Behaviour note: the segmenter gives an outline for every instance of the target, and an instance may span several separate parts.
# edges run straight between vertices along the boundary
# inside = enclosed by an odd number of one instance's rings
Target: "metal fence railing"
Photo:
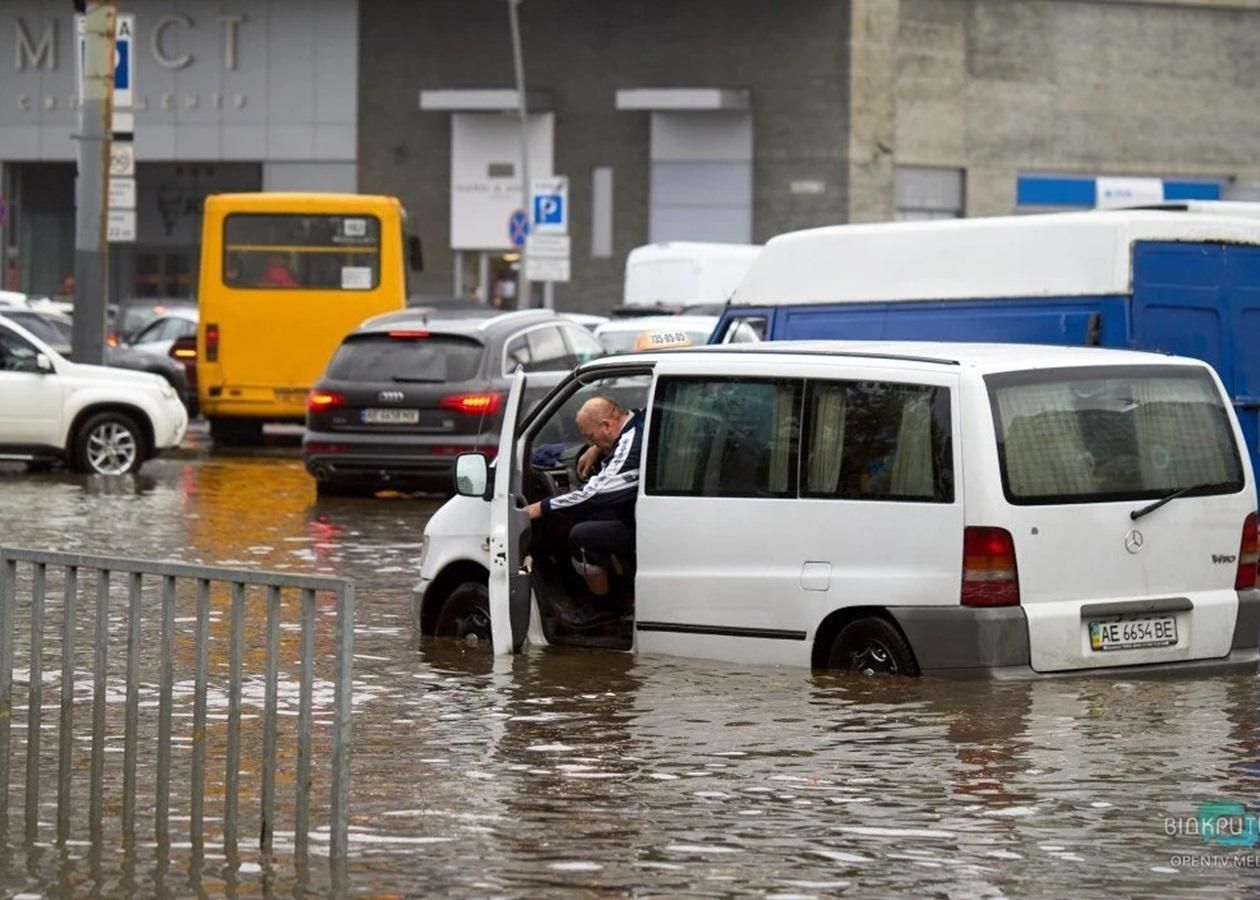
[[[191,838],[198,843],[205,832],[207,777],[222,794],[222,831],[225,844],[236,844],[241,813],[242,683],[247,617],[255,639],[262,618],[251,614],[265,603],[264,650],[250,649],[250,659],[263,659],[259,810],[259,847],[271,854],[276,829],[281,631],[301,630],[296,648],[286,642],[291,664],[296,666],[298,698],[293,808],[294,852],[301,858],[307,855],[311,818],[314,667],[317,635],[328,637],[319,601],[330,594],[335,600],[335,650],[328,829],[332,859],[346,855],[351,737],[352,665],[355,604],[353,581],[342,579],[76,554],[0,548],[0,815],[7,830],[16,647],[28,655],[24,809],[28,840],[38,832],[41,782],[52,774],[41,770],[43,732],[43,658],[54,646],[60,649],[60,702],[56,764],[58,842],[69,839],[74,821],[73,763],[76,752],[75,689],[83,674],[76,674],[76,644],[89,613],[80,596],[84,581],[94,581],[95,593],[92,638],[92,710],[88,818],[93,837],[101,835],[106,806],[107,710],[111,653],[122,637],[110,634],[123,606],[112,594],[116,576],[126,583],[125,693],[122,762],[121,833],[135,835],[141,734],[141,694],[141,671],[156,671],[157,730],[144,738],[155,745],[154,824],[157,839],[168,838],[171,819],[175,659],[193,657],[192,733],[180,740],[191,744],[191,771],[187,799]],[[226,662],[217,658],[216,675],[226,668],[226,743],[221,786],[207,762],[209,651],[212,639],[217,652],[226,644]],[[59,641],[45,634],[50,580],[61,583]],[[20,639],[19,628],[28,611],[19,583],[29,586],[29,645]],[[300,593],[298,623],[281,621],[295,591]],[[195,607],[195,615],[177,618],[177,607]],[[225,615],[229,625],[225,636],[219,626]],[[115,683],[120,663],[114,658]],[[250,672],[252,687],[259,673]]]

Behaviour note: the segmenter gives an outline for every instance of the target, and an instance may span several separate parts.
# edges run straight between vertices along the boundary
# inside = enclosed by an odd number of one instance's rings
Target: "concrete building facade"
[[[521,5],[525,65],[533,119],[551,117],[543,167],[570,180],[572,280],[556,289],[559,307],[600,311],[618,303],[625,255],[633,246],[665,238],[763,241],[780,231],[835,222],[1010,213],[1154,199],[1256,197],[1260,180],[1260,107],[1252,98],[1260,68],[1260,2],[1237,0],[797,0],[785,5],[736,0],[631,0],[617,5],[528,0]],[[361,0],[359,187],[402,196],[425,243],[429,270],[417,281],[423,293],[449,293],[455,284],[490,294],[505,265],[507,225],[479,268],[475,249],[452,250],[452,162],[455,122],[475,113],[514,122],[514,92],[498,111],[475,107],[479,91],[514,87],[507,5],[493,0]],[[670,101],[683,89],[712,89],[737,98],[731,108],[672,110],[694,120],[734,116],[727,138],[671,120]],[[747,146],[751,176],[745,204],[739,172],[688,166],[715,158],[714,144]],[[666,195],[711,212],[670,215]],[[501,143],[505,164],[519,158],[519,144]],[[424,110],[420,95],[450,92]],[[706,189],[732,199],[727,208],[705,196]],[[712,227],[724,214],[730,234]]]
[[[192,296],[196,282],[202,202],[207,193],[240,190],[357,190],[358,10],[355,0],[120,0],[119,11],[135,17],[130,49],[133,65],[136,239],[111,245],[111,296]],[[76,32],[72,3],[48,0],[6,0],[0,7],[0,244],[4,265],[0,286],[40,294],[56,293],[64,276],[73,272],[77,111]]]
[[[837,222],[996,214],[1177,198],[1260,199],[1260,103],[1260,0],[627,0],[619,3],[525,0],[520,5],[529,113],[530,176],[567,175],[572,278],[555,289],[560,308],[603,312],[619,302],[626,253],[645,242],[680,239],[759,243],[782,231]],[[420,294],[505,294],[512,270],[511,212],[520,207],[520,137],[508,10],[502,0],[121,0],[120,10],[135,15],[137,240],[112,250],[113,295],[189,293],[195,283],[200,200],[211,191],[268,189],[359,190],[399,195],[424,246],[427,267],[412,286]],[[0,286],[50,294],[73,265],[75,32],[69,3],[5,0],[0,13]]]

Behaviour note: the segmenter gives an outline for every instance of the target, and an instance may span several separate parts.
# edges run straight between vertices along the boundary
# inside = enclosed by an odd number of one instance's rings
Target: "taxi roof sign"
[[[680,349],[693,346],[692,338],[683,330],[664,330],[662,331],[645,331],[639,335],[634,344],[634,352],[639,352],[651,350]]]

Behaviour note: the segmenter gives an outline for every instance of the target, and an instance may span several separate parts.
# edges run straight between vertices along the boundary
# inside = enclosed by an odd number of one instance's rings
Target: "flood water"
[[[357,582],[350,859],[344,870],[331,873],[317,832],[309,865],[296,865],[281,821],[275,859],[265,860],[248,841],[229,853],[209,835],[203,852],[193,851],[186,832],[187,781],[177,776],[170,845],[153,842],[150,798],[142,800],[135,840],[125,839],[118,820],[118,758],[108,761],[105,832],[56,844],[56,709],[45,713],[43,803],[36,835],[23,839],[24,683],[15,686],[8,843],[0,861],[5,896],[357,893],[378,896],[524,896],[603,893],[672,896],[1242,896],[1260,891],[1257,851],[1212,844],[1183,828],[1206,802],[1260,807],[1260,699],[1254,677],[1141,680],[1053,680],[1016,684],[854,679],[792,670],[553,648],[499,661],[472,645],[415,637],[406,611],[422,529],[437,501],[411,497],[320,501],[292,451],[223,459],[200,452],[151,463],[139,479],[101,479],[0,468],[0,544],[346,576]],[[326,825],[328,705],[317,699],[315,824]],[[176,688],[176,754],[185,746],[189,694]],[[44,656],[46,704],[56,705],[56,647]],[[76,742],[90,739],[90,693],[76,709]],[[246,656],[246,713],[259,711],[248,685],[263,663]],[[222,758],[210,740],[210,764],[221,774]],[[241,768],[251,769],[252,738],[247,738]],[[116,753],[121,733],[110,726],[110,747]],[[152,767],[141,763],[142,792]]]

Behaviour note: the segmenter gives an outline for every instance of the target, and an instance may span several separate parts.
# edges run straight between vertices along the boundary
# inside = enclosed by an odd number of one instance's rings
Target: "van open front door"
[[[519,369],[514,376],[504,411],[490,514],[490,568],[488,590],[494,655],[509,655],[520,650],[524,643],[529,623],[531,590],[529,574],[522,568],[522,548],[527,545],[530,522],[522,504],[522,461],[517,443],[516,427],[526,382],[525,373]]]

